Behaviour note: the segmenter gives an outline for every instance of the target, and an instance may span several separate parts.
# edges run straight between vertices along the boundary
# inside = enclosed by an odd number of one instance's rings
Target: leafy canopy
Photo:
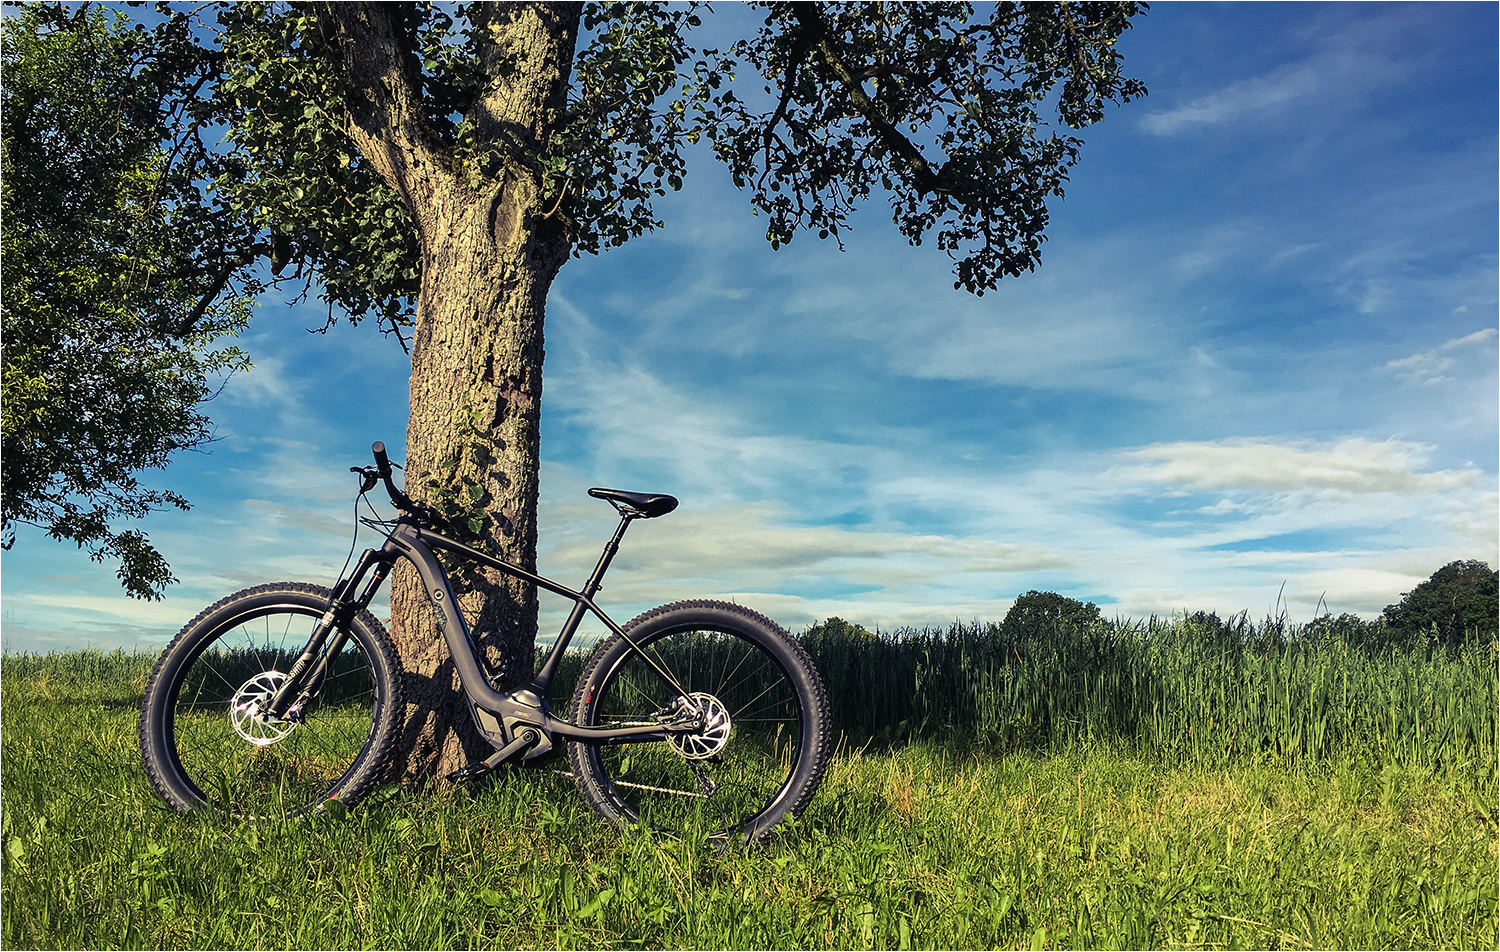
[[[164,466],[172,452],[207,443],[212,431],[200,408],[218,377],[247,364],[242,351],[215,343],[243,327],[254,284],[233,280],[250,259],[248,236],[198,188],[214,167],[199,133],[202,112],[193,87],[204,66],[201,49],[169,24],[150,34],[94,7],[27,6],[3,21],[3,230],[0,277],[3,287],[3,521],[6,548],[13,544],[16,524],[31,524],[88,549],[96,560],[116,559],[121,582],[131,595],[154,598],[172,579],[167,564],[141,531],[113,529],[114,522],[164,507],[188,508],[180,494],[141,485],[137,471]]]
[[[232,4],[155,4],[155,27],[129,29],[91,5],[27,4],[5,22],[4,216],[5,228],[5,525],[32,523],[121,562],[121,579],[132,594],[149,595],[171,580],[166,564],[141,533],[111,529],[114,520],[186,503],[178,494],[141,487],[134,474],[210,437],[200,409],[215,376],[246,364],[244,354],[212,343],[243,326],[248,300],[276,280],[300,281],[352,320],[373,316],[388,333],[412,323],[424,276],[411,201],[383,181],[348,133],[350,99],[329,4],[248,2]],[[524,175],[541,202],[528,213],[555,220],[574,254],[599,252],[659,226],[651,202],[681,185],[692,146],[707,143],[767,222],[767,239],[779,247],[803,230],[838,241],[857,206],[872,198],[887,200],[896,227],[913,245],[933,239],[954,260],[955,285],[977,294],[1038,265],[1049,200],[1059,197],[1082,143],[1074,133],[1146,91],[1122,73],[1116,42],[1144,3],[754,3],[763,25],[721,49],[694,44],[704,25],[700,4],[593,2],[558,6],[551,21],[579,31],[562,124],[540,140],[489,119],[484,106],[495,89],[523,89],[527,58],[500,40],[506,4],[395,4],[405,74],[414,78],[422,133],[447,169],[488,187]],[[274,280],[249,268],[268,257]]]
[[[1016,598],[1000,625],[1007,634],[1016,636],[1027,634],[1051,634],[1061,630],[1074,629],[1082,631],[1091,631],[1103,623],[1100,609],[1092,602],[1083,602],[1054,593],[1031,590]]]
[[[698,64],[698,99],[706,132],[740,187],[749,189],[755,207],[769,218],[767,237],[775,245],[786,243],[801,229],[836,238],[856,205],[875,194],[887,194],[897,229],[914,245],[931,234],[956,262],[957,286],[978,294],[1037,265],[1047,217],[1046,199],[1062,196],[1068,171],[1078,158],[1081,140],[1068,132],[1104,119],[1104,104],[1145,96],[1145,85],[1121,75],[1116,41],[1143,3],[1002,3],[990,5],[986,19],[970,3],[770,3],[758,36],[737,41],[722,58]],[[765,80],[763,92],[776,103],[769,113],[717,88],[743,64],[751,65]]]
[[[1475,560],[1462,560],[1449,563],[1384,610],[1383,617],[1388,626],[1400,632],[1412,635],[1432,635],[1440,645],[1460,645],[1473,634],[1493,636],[1497,629],[1497,616],[1500,612],[1500,574],[1486,563]]]
[[[555,137],[542,143],[487,123],[481,105],[487,85],[511,83],[520,57],[489,42],[490,4],[403,4],[405,39],[427,139],[442,147],[443,162],[477,182],[520,174],[536,179],[547,215],[562,219],[574,253],[597,253],[659,226],[651,201],[682,186],[688,148],[705,140],[768,222],[767,239],[778,247],[804,230],[837,240],[862,201],[884,195],[900,232],[916,245],[931,237],[955,260],[956,285],[977,294],[1038,265],[1050,198],[1059,197],[1082,142],[1073,132],[1104,118],[1106,105],[1145,95],[1142,83],[1123,76],[1116,42],[1144,3],[993,4],[980,11],[968,3],[758,3],[765,25],[722,50],[696,48],[689,40],[705,25],[697,4],[584,3],[565,119]],[[278,268],[290,263],[320,277],[328,300],[356,318],[374,312],[391,327],[411,321],[422,277],[410,207],[376,175],[345,132],[345,99],[329,19],[317,4],[239,3],[217,12],[227,66],[217,91],[245,166],[242,177],[217,183],[232,205],[272,236]]]

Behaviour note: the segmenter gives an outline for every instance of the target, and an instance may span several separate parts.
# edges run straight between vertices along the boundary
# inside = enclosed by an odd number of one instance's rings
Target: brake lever
[[[380,478],[378,472],[372,467],[350,467],[350,472],[361,475],[361,483],[360,494],[367,493],[378,485]]]

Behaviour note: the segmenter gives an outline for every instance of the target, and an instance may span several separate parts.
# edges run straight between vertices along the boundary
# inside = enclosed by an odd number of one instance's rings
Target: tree
[[[118,575],[128,593],[149,599],[172,580],[167,564],[142,531],[114,529],[113,522],[164,507],[188,508],[181,495],[140,485],[138,470],[163,467],[172,452],[205,444],[212,432],[199,406],[212,392],[211,380],[246,364],[242,351],[215,343],[242,327],[254,288],[231,280],[250,260],[251,237],[198,192],[207,154],[192,125],[190,89],[204,66],[203,50],[167,33],[128,30],[96,8],[28,7],[3,21],[3,170],[0,174],[0,204],[4,220],[0,265],[3,288],[3,525],[5,549],[14,545],[16,524],[32,524],[89,550],[95,560],[118,559]],[[177,149],[169,154],[162,142],[175,136]]]
[[[1497,629],[1497,617],[1500,613],[1500,575],[1486,563],[1475,560],[1450,562],[1435,572],[1429,579],[1403,595],[1399,602],[1386,607],[1382,616],[1389,627],[1408,637],[1425,637],[1431,632],[1439,645],[1461,645],[1472,634],[1493,636]]]
[[[1060,628],[1087,630],[1102,622],[1099,608],[1091,602],[1086,603],[1054,593],[1031,590],[1017,598],[1002,621],[1002,630],[1015,636],[1054,632]]]
[[[804,642],[815,639],[837,641],[858,644],[868,644],[879,640],[879,636],[860,625],[845,620],[837,616],[832,616],[810,627],[802,637]]]
[[[411,414],[407,436],[406,492],[441,507],[504,559],[534,566],[545,299],[552,280],[571,255],[600,252],[658,226],[650,202],[681,184],[689,147],[705,141],[767,221],[767,238],[777,247],[804,230],[837,241],[856,206],[873,197],[887,197],[897,229],[914,244],[933,239],[955,260],[955,285],[978,294],[1037,264],[1050,199],[1058,196],[1082,144],[1072,131],[1102,119],[1106,105],[1144,95],[1144,87],[1121,74],[1115,42],[1143,6],[1135,3],[996,4],[979,15],[969,3],[763,3],[763,26],[724,48],[695,50],[688,40],[701,25],[697,6],[656,3],[484,3],[454,5],[378,3],[238,4],[216,8],[222,64],[210,94],[241,164],[214,178],[215,193],[269,238],[274,266],[317,278],[330,306],[411,328]],[[395,636],[409,674],[408,780],[466,762],[479,749],[449,667],[438,667],[441,642],[416,573],[397,571],[392,590]],[[535,589],[489,572],[463,568],[460,601],[491,660],[513,681],[530,669],[536,617]]]

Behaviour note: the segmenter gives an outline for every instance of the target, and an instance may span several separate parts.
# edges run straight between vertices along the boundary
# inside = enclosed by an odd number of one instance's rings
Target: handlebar
[[[392,477],[393,464],[389,460],[383,441],[375,441],[371,448],[376,464],[374,468],[351,467],[351,471],[361,474],[363,478],[361,492],[366,492],[373,488],[377,481],[383,482],[391,501],[398,509],[411,514],[425,514],[428,510],[408,497],[393,484]]]

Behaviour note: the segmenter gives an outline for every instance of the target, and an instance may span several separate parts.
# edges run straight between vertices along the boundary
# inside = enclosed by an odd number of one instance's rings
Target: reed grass
[[[1226,626],[1187,619],[1151,620],[1141,623],[1055,624],[1023,628],[981,623],[874,635],[847,624],[816,626],[801,637],[828,684],[838,726],[852,737],[895,743],[914,738],[943,738],[972,743],[996,753],[1025,750],[1059,752],[1100,745],[1174,763],[1317,763],[1352,759],[1437,770],[1464,764],[1495,772],[1497,725],[1497,644],[1494,636],[1471,639],[1459,648],[1358,642],[1314,636],[1282,624]]]

